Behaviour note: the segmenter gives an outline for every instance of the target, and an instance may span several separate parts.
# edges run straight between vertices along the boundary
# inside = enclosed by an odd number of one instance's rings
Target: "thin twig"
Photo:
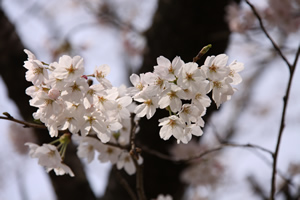
[[[266,30],[264,26],[261,18],[257,12],[254,6],[247,0],[246,1],[246,2],[251,8],[254,14],[257,18],[259,22],[261,28],[264,33],[271,42],[274,48],[285,62],[288,65],[290,73],[290,78],[289,78],[287,87],[285,95],[283,99],[283,107],[282,111],[281,120],[279,131],[277,139],[275,151],[273,155],[273,166],[271,183],[271,187],[270,200],[274,200],[275,196],[276,188],[276,175],[277,171],[276,168],[279,150],[281,140],[283,131],[285,127],[285,118],[288,101],[289,97],[292,80],[299,56],[300,50],[300,45],[298,48],[293,65],[290,64],[280,49],[270,36]]]
[[[226,146],[239,147],[254,148],[258,149],[267,153],[271,155],[272,156],[273,156],[273,152],[265,148],[258,145],[247,143],[249,144],[241,144],[229,143],[223,142],[222,144]]]
[[[258,149],[272,155],[274,154],[269,150],[257,145],[251,144],[239,144],[229,143],[223,142],[225,143],[221,143],[221,146],[216,147],[203,152],[195,156],[190,157],[186,159],[180,159],[171,157],[167,155],[154,150],[144,146],[142,148],[143,151],[162,159],[175,162],[189,162],[193,160],[201,158],[208,154],[218,151],[224,148],[225,147],[238,147],[251,148]]]
[[[132,155],[131,156],[132,160],[133,159],[134,164],[136,168],[136,188],[139,200],[146,200],[145,191],[144,192],[143,176],[143,165],[139,165],[139,163],[138,163],[136,158]]]
[[[300,54],[300,46],[299,44],[298,49],[296,53],[295,60],[294,58],[293,66],[291,67],[295,68],[297,64]],[[295,70],[294,68],[293,70]]]
[[[131,117],[131,121],[130,140],[131,147],[130,154],[136,168],[136,189],[138,197],[139,200],[146,200],[145,191],[144,193],[143,174],[142,165],[139,165],[138,160],[139,159],[141,159],[139,155],[140,153],[140,149],[136,147],[135,140],[136,130],[138,126],[138,122],[133,118],[135,118],[135,114],[132,114]]]
[[[279,150],[280,145],[283,131],[285,127],[285,121],[286,111],[290,93],[291,85],[296,67],[300,52],[300,44],[299,46],[293,64],[290,69],[290,77],[288,83],[288,84],[285,95],[283,99],[283,108],[281,117],[281,121],[278,136],[276,146],[273,158],[273,167],[271,183],[271,189],[270,200],[274,200],[276,189],[276,175],[277,171],[276,168]]]
[[[15,122],[20,124],[24,125],[24,128],[28,128],[29,127],[43,129],[47,129],[47,127],[41,124],[39,124],[27,122],[13,118],[14,117],[8,117],[0,116],[0,119],[2,119]]]
[[[253,5],[254,4],[252,4],[247,0],[246,1],[246,2],[251,8],[254,15],[255,15],[259,22],[261,28],[264,33],[270,41],[272,44],[274,48],[278,53],[280,56],[285,62],[288,66],[291,72],[291,70],[292,66],[287,59],[278,46],[274,41],[267,31],[260,16]]]
[[[125,178],[122,178],[124,177],[120,174],[119,170],[116,169],[116,167],[114,167],[114,170],[120,182],[120,183],[128,193],[132,200],[138,200],[135,193],[133,191],[128,183]]]

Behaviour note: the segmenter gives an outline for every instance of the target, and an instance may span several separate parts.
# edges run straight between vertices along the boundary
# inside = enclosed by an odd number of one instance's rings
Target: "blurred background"
[[[142,121],[138,140],[154,149],[179,156],[185,156],[221,146],[224,141],[240,145],[254,144],[274,152],[279,130],[284,97],[289,77],[289,71],[287,65],[278,55],[261,29],[257,20],[250,8],[244,1],[218,1],[202,2],[194,0],[185,1],[155,0],[55,0],[51,1],[41,0],[1,0],[0,37],[0,113],[7,112],[16,118],[31,121],[34,108],[30,108],[25,90],[30,84],[24,80],[25,70],[22,65],[27,58],[23,51],[24,47],[33,52],[37,58],[47,63],[55,61],[63,54],[83,56],[87,74],[91,74],[96,66],[107,64],[112,68],[108,78],[115,86],[130,85],[128,77],[133,73],[152,71],[158,56],[163,55],[171,60],[178,55],[186,62],[190,62],[202,47],[208,44],[213,46],[207,55],[215,55],[224,52],[229,55],[229,63],[236,59],[245,64],[245,69],[241,74],[243,81],[238,87],[235,95],[218,110],[212,108],[208,110],[203,136],[187,145],[172,145],[176,141],[165,142],[145,136],[147,123],[157,123],[155,119],[149,122]],[[223,149],[196,162],[181,166],[162,162],[156,158],[145,155],[153,169],[145,168],[145,174],[152,177],[145,177],[145,188],[149,199],[155,199],[159,193],[170,194],[176,199],[209,200],[268,199],[271,187],[272,159],[269,153],[256,148],[236,147],[224,147]],[[30,141],[40,144],[50,140],[35,131],[4,120],[0,120],[1,133],[0,148],[0,200],[18,200],[93,199],[126,199],[118,185],[112,182],[120,182],[114,176],[114,169],[107,163],[101,163],[96,159],[89,165],[70,156],[69,164],[75,173],[76,178],[56,177],[52,174],[48,174],[37,164],[37,160],[30,158],[24,143]],[[278,159],[277,193],[275,199],[300,200],[300,71],[296,68],[289,99],[285,126]],[[265,0],[263,1],[252,1],[263,20],[269,33],[281,49],[288,60],[293,63],[300,40],[300,0]],[[165,183],[161,185],[151,179],[153,176]],[[165,173],[165,168],[172,173],[164,177],[158,173]],[[125,177],[130,183],[134,182],[132,177]],[[204,62],[204,58],[199,61],[199,66]],[[121,196],[114,196],[117,191]]]

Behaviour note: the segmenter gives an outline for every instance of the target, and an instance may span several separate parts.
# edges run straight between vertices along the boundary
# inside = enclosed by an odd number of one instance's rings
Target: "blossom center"
[[[144,102],[147,106],[148,106],[152,105],[152,101],[153,100],[149,99]]]
[[[193,74],[191,73],[186,73],[186,79],[190,81],[194,81],[193,76]]]
[[[54,157],[55,155],[55,151],[53,150],[51,150],[47,153],[49,157]]]
[[[39,67],[37,69],[36,67],[33,71],[34,74],[43,74],[43,68]]]
[[[169,120],[168,125],[172,127],[172,128],[177,124],[175,120],[170,119],[170,122]]]
[[[80,91],[79,84],[78,86],[75,82],[74,85],[71,86],[72,90],[72,92],[76,91]]]
[[[87,116],[87,118],[86,122],[87,120],[90,124],[91,126],[94,120],[95,122],[95,118],[92,116]]]
[[[164,81],[163,81],[160,77],[156,79],[156,83],[155,84],[161,87],[160,88],[164,87],[163,86]]]
[[[102,96],[98,96],[99,103],[100,101],[102,103],[106,101],[106,99]]]
[[[54,102],[53,101],[52,99],[49,99],[45,100],[45,102],[46,105],[50,105]]]
[[[190,107],[184,107],[182,112],[186,113],[187,114],[191,113],[190,112]]]
[[[168,93],[170,99],[177,97],[176,92],[174,91],[172,91]]]
[[[73,64],[70,64],[72,65],[68,68],[66,68],[69,74],[73,74],[75,71],[76,70],[73,66]]]
[[[143,90],[144,86],[140,83],[138,84],[137,84],[136,88],[140,89],[138,90]]]
[[[214,72],[216,73],[218,68],[217,66],[213,65],[209,67],[209,69],[211,73]]]
[[[221,88],[222,87],[222,83],[218,81],[214,81],[213,83],[213,87],[217,88]]]
[[[174,70],[171,64],[170,67],[168,69],[169,73],[172,74],[174,73]]]
[[[200,99],[202,95],[199,93],[195,95],[195,99]]]
[[[97,70],[96,73],[96,77],[100,78],[104,78],[106,76],[101,72],[103,71],[98,72]]]
[[[131,157],[127,156],[124,158],[124,162],[129,163],[130,162],[130,158]]]

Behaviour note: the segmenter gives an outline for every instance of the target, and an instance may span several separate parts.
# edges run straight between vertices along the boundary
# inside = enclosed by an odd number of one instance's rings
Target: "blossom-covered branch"
[[[93,74],[85,75],[83,59],[79,56],[72,57],[65,55],[59,58],[58,62],[48,64],[37,59],[34,54],[25,49],[28,59],[23,65],[27,69],[25,79],[34,85],[26,89],[26,94],[32,98],[29,102],[31,106],[37,107],[37,111],[33,115],[34,119],[41,121],[45,125],[36,125],[16,120],[8,114],[2,118],[29,126],[48,129],[51,137],[58,137],[49,144],[38,145],[31,143],[25,143],[30,149],[30,156],[38,159],[38,163],[45,167],[47,171],[53,170],[58,175],[68,174],[74,176],[73,170],[63,163],[67,147],[72,139],[78,144],[77,155],[81,158],[86,158],[89,163],[93,160],[98,151],[98,160],[102,162],[111,162],[118,169],[124,169],[129,175],[136,174],[136,189],[137,197],[131,190],[127,190],[133,199],[137,198],[143,200],[147,200],[143,186],[143,164],[142,150],[136,144],[135,136],[139,130],[138,123],[140,117],[152,118],[158,109],[165,110],[167,116],[159,120],[160,131],[159,136],[164,140],[168,140],[173,136],[177,142],[187,144],[193,136],[200,136],[204,133],[201,129],[204,125],[203,116],[213,100],[218,107],[223,103],[229,100],[236,90],[233,86],[238,84],[243,80],[238,73],[244,68],[243,64],[236,61],[228,64],[228,56],[224,54],[207,57],[203,65],[199,66],[196,61],[207,52],[211,44],[202,49],[192,62],[185,63],[178,55],[171,61],[163,56],[157,57],[157,64],[152,72],[131,75],[130,79],[133,85],[132,87],[114,87],[106,77],[110,71],[110,67],[105,64],[95,68]],[[97,79],[98,84],[92,84],[89,78]],[[212,101],[207,95],[212,91]],[[164,198],[160,195],[157,199]],[[202,156],[211,152],[205,152]],[[127,187],[125,182],[123,187]]]

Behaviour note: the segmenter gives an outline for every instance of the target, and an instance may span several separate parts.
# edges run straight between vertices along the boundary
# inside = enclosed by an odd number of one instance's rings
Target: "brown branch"
[[[285,127],[285,119],[287,106],[290,92],[291,85],[294,74],[299,56],[300,52],[300,45],[299,45],[295,58],[294,63],[293,61],[293,66],[290,67],[290,76],[287,87],[285,95],[283,99],[283,108],[281,117],[281,121],[278,136],[276,146],[273,158],[273,166],[271,184],[271,189],[270,200],[274,200],[276,189],[276,177],[277,171],[276,169],[278,156],[279,150],[280,145],[283,131]]]
[[[131,156],[132,158],[135,166],[136,168],[136,188],[139,199],[140,200],[146,200],[145,191],[144,192],[143,176],[143,166],[138,164],[137,160],[132,154]]]
[[[43,129],[47,129],[47,127],[45,125],[33,123],[27,122],[20,120],[16,119],[9,115],[8,117],[7,114],[4,118],[4,116],[0,116],[0,119],[2,119],[15,122],[20,124],[25,125],[22,127],[26,128],[30,127],[34,128]]]
[[[283,99],[283,107],[282,111],[281,120],[279,131],[277,139],[275,151],[273,155],[273,161],[272,174],[271,185],[270,200],[274,200],[275,196],[276,188],[276,176],[277,172],[276,168],[279,150],[280,145],[283,132],[283,131],[285,127],[285,118],[288,101],[289,97],[292,80],[299,56],[300,50],[300,45],[298,48],[293,65],[291,65],[278,46],[273,40],[266,30],[264,26],[261,18],[253,5],[247,0],[246,1],[246,2],[251,8],[254,14],[257,18],[259,22],[261,28],[264,33],[271,42],[274,48],[285,62],[288,65],[290,73],[290,78],[289,78],[287,87],[285,95]]]
[[[264,33],[270,41],[272,43],[273,47],[278,53],[280,56],[285,62],[288,66],[291,72],[291,70],[292,66],[287,59],[278,46],[274,41],[267,31],[263,23],[262,19],[258,13],[255,7],[247,0],[246,1],[246,2],[251,8],[253,13],[256,17],[258,19],[260,26],[260,27]]]
[[[136,188],[139,200],[146,200],[146,198],[144,190],[143,177],[143,173],[142,166],[138,164],[138,159],[140,159],[140,157],[139,155],[141,151],[140,148],[137,148],[135,142],[135,140],[136,130],[138,126],[138,122],[133,118],[135,118],[135,114],[131,114],[131,121],[130,140],[131,147],[130,154],[136,168]]]
[[[128,183],[125,178],[123,178],[118,169],[116,169],[115,165],[113,168],[120,182],[120,183],[128,193],[132,200],[138,200],[135,193],[133,191]]]
[[[260,146],[252,144],[239,144],[229,143],[223,142],[225,143],[221,143],[221,146],[214,148],[208,150],[203,152],[198,155],[190,157],[186,159],[181,159],[173,158],[167,155],[154,150],[149,148],[145,146],[142,147],[142,150],[150,154],[162,159],[175,162],[189,162],[193,160],[201,158],[208,154],[218,151],[224,148],[225,147],[236,147],[253,148],[258,149],[265,152],[271,154],[273,157],[273,152]]]
[[[230,143],[224,142],[221,144],[225,146],[238,147],[242,147],[251,148],[255,148],[265,152],[271,155],[272,156],[273,156],[273,152],[265,148],[258,145],[247,143],[249,144],[240,144]]]
[[[293,66],[291,67],[295,68],[297,64],[300,54],[300,46],[299,44],[296,54],[293,64]],[[293,70],[294,70],[294,69],[293,68]]]

